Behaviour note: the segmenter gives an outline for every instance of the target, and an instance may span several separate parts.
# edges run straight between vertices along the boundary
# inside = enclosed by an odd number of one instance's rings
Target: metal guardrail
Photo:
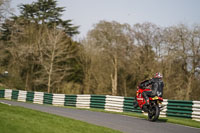
[[[79,108],[94,108],[103,109],[107,111],[124,112],[128,112],[143,113],[138,107],[136,110],[133,106],[136,98],[132,97],[113,96],[107,95],[74,95],[56,94],[41,92],[33,92],[18,90],[4,89],[6,90],[0,90],[0,98],[3,98],[11,100],[15,100],[23,102],[30,102],[40,104],[51,104],[55,106],[71,106]],[[200,121],[200,101],[190,101],[172,100],[164,99],[163,104],[163,109],[160,113],[160,117],[165,117],[170,116],[175,117],[190,118],[194,120]]]

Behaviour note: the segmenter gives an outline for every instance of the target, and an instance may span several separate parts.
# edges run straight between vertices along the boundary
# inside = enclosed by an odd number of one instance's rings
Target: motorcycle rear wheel
[[[150,108],[148,112],[148,120],[153,122],[157,120],[158,119],[160,114],[160,110],[158,106],[159,105],[155,105],[151,107]]]

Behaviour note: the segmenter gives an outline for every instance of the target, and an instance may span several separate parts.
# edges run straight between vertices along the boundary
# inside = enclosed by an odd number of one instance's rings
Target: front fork
[[[164,108],[164,105],[161,103],[163,102],[158,100],[157,103],[160,110],[161,112]]]
[[[158,101],[154,101],[150,103],[149,109],[154,106],[158,106],[160,109],[161,110],[162,110],[164,106],[162,105],[162,101],[156,100]]]

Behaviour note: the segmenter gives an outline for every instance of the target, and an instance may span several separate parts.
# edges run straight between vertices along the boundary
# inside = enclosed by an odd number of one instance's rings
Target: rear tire
[[[159,105],[154,105],[150,107],[148,113],[148,120],[153,122],[157,120],[158,119],[160,114],[160,110],[158,106]]]

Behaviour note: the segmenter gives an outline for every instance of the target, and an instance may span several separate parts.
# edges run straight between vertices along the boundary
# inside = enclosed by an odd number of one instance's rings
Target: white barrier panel
[[[77,95],[76,107],[79,108],[85,108],[89,109],[90,107],[90,103],[91,95]]]
[[[43,104],[43,102],[44,92],[35,92],[34,94],[34,98],[33,103],[42,104]]]
[[[192,115],[192,119],[198,121],[200,121],[200,101],[193,101],[192,111],[193,109]]]
[[[167,109],[168,99],[163,99],[162,105],[160,106],[162,106],[162,110],[160,112],[160,116],[158,117],[166,117],[166,113]]]
[[[10,89],[5,89],[5,96],[4,94],[5,99],[7,99],[11,100],[12,96],[12,90]]]
[[[106,95],[105,110],[107,111],[122,112],[123,112],[123,108],[124,104],[123,106],[124,101],[124,97],[118,96],[114,96]]]
[[[26,99],[27,91],[25,91],[19,90],[18,99],[18,101],[25,102],[26,102]]]
[[[53,94],[53,102],[52,103],[53,105],[64,106],[65,98],[65,94]]]

